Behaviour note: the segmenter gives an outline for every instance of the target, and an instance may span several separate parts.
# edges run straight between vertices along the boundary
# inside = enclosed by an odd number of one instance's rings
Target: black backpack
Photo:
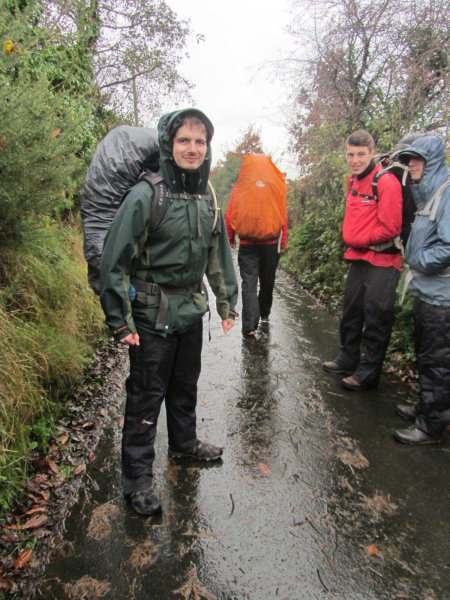
[[[154,129],[120,125],[109,132],[98,144],[88,169],[84,184],[84,197],[81,208],[84,242],[83,247],[84,255],[88,265],[88,278],[90,286],[98,295],[100,280],[100,264],[104,240],[124,195],[137,181],[142,172],[149,169],[157,171],[159,167],[159,152],[157,131]]]
[[[368,199],[378,201],[378,182],[381,177],[388,173],[392,174],[397,178],[401,185],[402,193],[402,225],[401,232],[399,237],[384,243],[370,246],[371,250],[384,253],[403,253],[406,246],[417,209],[411,187],[412,180],[409,171],[408,166],[400,162],[397,157],[399,151],[396,150],[390,153],[379,156],[379,163],[383,168],[375,173],[372,182],[372,195],[362,195]],[[352,188],[355,175],[351,177],[351,190]]]
[[[405,247],[409,237],[417,209],[411,187],[412,181],[408,166],[398,160],[398,149],[387,155],[380,156],[380,163],[383,168],[375,174],[372,185],[374,195],[378,200],[377,191],[377,183],[380,177],[386,173],[390,173],[396,176],[400,183],[402,188],[402,227],[400,237],[404,248]]]

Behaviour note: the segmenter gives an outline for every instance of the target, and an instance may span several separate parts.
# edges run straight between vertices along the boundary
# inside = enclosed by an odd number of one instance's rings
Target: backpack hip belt
[[[265,239],[264,240],[248,237],[247,236],[243,237],[239,236],[240,240],[248,241],[256,243],[277,243],[281,234],[276,237]]]
[[[157,315],[155,326],[155,330],[160,331],[164,331],[167,329],[166,324],[166,318],[169,305],[168,298],[178,296],[188,296],[197,292],[203,291],[203,287],[201,282],[193,286],[177,287],[171,287],[161,286],[155,283],[145,282],[139,279],[132,279],[131,282],[136,291],[136,299],[141,305],[148,306],[159,302],[159,309]]]
[[[386,242],[374,245],[369,246],[369,249],[375,251],[375,252],[386,253],[386,251],[390,249],[389,254],[396,254],[400,253],[404,257],[404,250],[402,242],[400,236],[396,236],[396,237]]]

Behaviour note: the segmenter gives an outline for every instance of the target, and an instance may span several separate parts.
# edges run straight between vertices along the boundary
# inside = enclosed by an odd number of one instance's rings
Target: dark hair
[[[172,140],[179,129],[184,125],[192,125],[196,126],[200,125],[204,127],[208,144],[211,141],[212,135],[208,128],[207,124],[198,116],[195,114],[185,114],[174,119],[171,129],[170,133]]]
[[[347,138],[346,143],[348,145],[366,147],[370,150],[374,149],[375,145],[374,139],[371,134],[363,130],[359,130],[354,132]]]

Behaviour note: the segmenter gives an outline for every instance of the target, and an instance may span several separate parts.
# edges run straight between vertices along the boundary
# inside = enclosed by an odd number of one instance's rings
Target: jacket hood
[[[190,193],[197,193],[202,194],[206,192],[207,184],[210,171],[212,155],[211,148],[211,141],[214,131],[213,125],[207,116],[199,110],[194,108],[187,108],[174,111],[166,114],[161,117],[158,124],[158,132],[160,156],[160,171],[170,190],[174,192],[179,192],[186,191]],[[178,167],[174,161],[172,153],[174,129],[179,120],[188,116],[194,116],[199,118],[205,125],[207,132],[207,150],[204,162],[197,170],[193,171],[184,170]]]
[[[433,195],[448,178],[449,172],[446,162],[446,149],[444,141],[441,137],[433,134],[424,134],[413,139],[410,145],[402,149],[399,155],[400,160],[406,161],[413,156],[418,156],[426,161],[422,177],[419,182],[412,184],[413,193],[418,206],[423,206]]]

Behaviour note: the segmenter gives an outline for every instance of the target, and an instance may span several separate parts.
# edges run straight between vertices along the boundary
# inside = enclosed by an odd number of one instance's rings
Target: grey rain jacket
[[[449,171],[446,161],[446,150],[444,140],[438,136],[430,134],[425,134],[415,138],[409,146],[400,152],[400,159],[412,152],[425,159],[426,163],[421,180],[417,183],[412,184],[413,193],[418,209],[406,248],[405,257],[413,275],[408,288],[412,295],[429,304],[450,307],[450,186],[445,187],[439,204],[430,208],[430,201],[434,198],[436,193],[449,178]]]

